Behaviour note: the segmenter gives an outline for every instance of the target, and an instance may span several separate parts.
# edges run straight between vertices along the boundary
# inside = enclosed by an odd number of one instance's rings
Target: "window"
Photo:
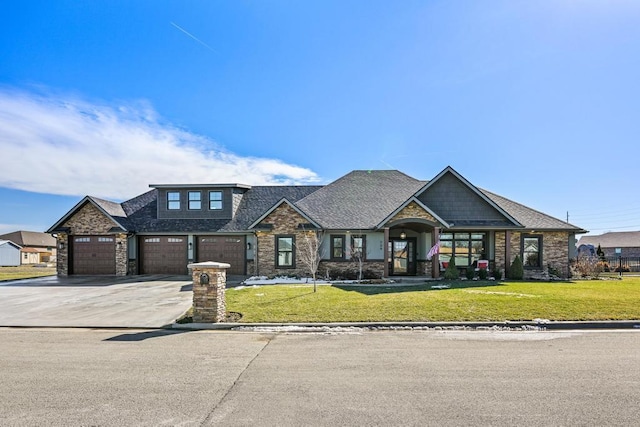
[[[331,235],[331,259],[337,260],[341,260],[345,259],[345,235]]]
[[[522,259],[524,268],[540,268],[542,265],[542,236],[538,235],[522,235]]]
[[[114,241],[114,238],[112,237],[98,237],[98,242],[105,243],[109,243]]]
[[[449,262],[453,256],[455,260],[456,267],[467,267],[472,265],[481,259],[486,259],[485,247],[486,245],[486,233],[466,233],[443,233],[440,237],[440,244],[439,257],[442,262]]]
[[[364,260],[366,259],[366,236],[362,235],[354,235],[351,239],[351,257],[355,259]]]
[[[92,240],[88,237],[76,237],[74,240],[74,242],[79,243],[88,243]]]
[[[222,208],[222,192],[220,191],[210,191],[209,194],[209,209],[212,210],[221,210]]]
[[[180,192],[171,191],[167,193],[167,209],[170,210],[179,210],[180,208]]]
[[[191,210],[200,210],[202,205],[201,198],[201,192],[199,191],[189,191],[188,194],[188,209]]]
[[[295,268],[295,252],[294,254],[295,236],[276,236],[276,267],[285,268]]]

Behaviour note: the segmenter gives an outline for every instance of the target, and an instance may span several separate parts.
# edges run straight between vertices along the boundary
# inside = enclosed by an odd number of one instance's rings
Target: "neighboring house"
[[[6,240],[0,240],[0,267],[11,266],[20,266],[21,260],[21,247],[13,242]]]
[[[86,196],[47,231],[56,234],[58,242],[58,274],[187,274],[187,263],[212,260],[231,264],[228,274],[254,274],[259,275],[308,274],[296,253],[303,249],[305,234],[322,233],[322,260],[319,273],[354,270],[354,260],[362,261],[362,270],[379,277],[413,275],[436,277],[440,276],[440,261],[446,262],[453,256],[458,267],[476,266],[478,260],[490,260],[490,267],[504,270],[518,254],[524,260],[527,277],[542,275],[550,265],[567,276],[569,259],[575,256],[575,235],[587,231],[477,187],[448,166],[431,181],[421,181],[395,170],[354,171],[325,186],[251,186],[239,184],[150,185],[152,190],[121,204]],[[427,261],[428,251],[440,240],[440,253]]]
[[[599,235],[589,235],[581,237],[578,243],[579,247],[583,245],[591,245],[597,249],[599,244],[606,257],[640,257],[640,231],[634,231],[632,232],[610,232]],[[620,248],[620,253],[616,253],[616,248]]]
[[[56,239],[49,234],[40,232],[26,231],[18,231],[7,234],[0,235],[0,239],[9,240],[21,246],[22,249],[21,264],[34,264],[51,262],[55,262],[56,258]]]

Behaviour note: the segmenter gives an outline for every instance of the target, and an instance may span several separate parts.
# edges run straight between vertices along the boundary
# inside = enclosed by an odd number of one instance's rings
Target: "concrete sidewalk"
[[[5,282],[0,283],[0,326],[31,327],[95,327],[160,328],[171,324],[192,306],[191,280],[189,276],[133,276],[117,277],[81,276],[65,277],[51,276],[42,278]]]

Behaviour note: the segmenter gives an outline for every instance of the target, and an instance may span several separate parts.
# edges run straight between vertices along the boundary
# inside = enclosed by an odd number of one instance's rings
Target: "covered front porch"
[[[427,261],[428,252],[438,240],[441,229],[438,224],[421,218],[407,218],[394,221],[384,228],[384,277],[390,277],[419,276],[427,278],[438,278],[440,274],[439,262],[437,254]]]

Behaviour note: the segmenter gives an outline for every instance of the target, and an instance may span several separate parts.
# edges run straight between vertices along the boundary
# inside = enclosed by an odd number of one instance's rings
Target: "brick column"
[[[224,322],[226,315],[226,302],[225,298],[226,276],[226,270],[231,264],[214,262],[202,262],[196,263],[188,264],[187,268],[192,269],[193,289],[193,319],[194,323],[215,323]]]

